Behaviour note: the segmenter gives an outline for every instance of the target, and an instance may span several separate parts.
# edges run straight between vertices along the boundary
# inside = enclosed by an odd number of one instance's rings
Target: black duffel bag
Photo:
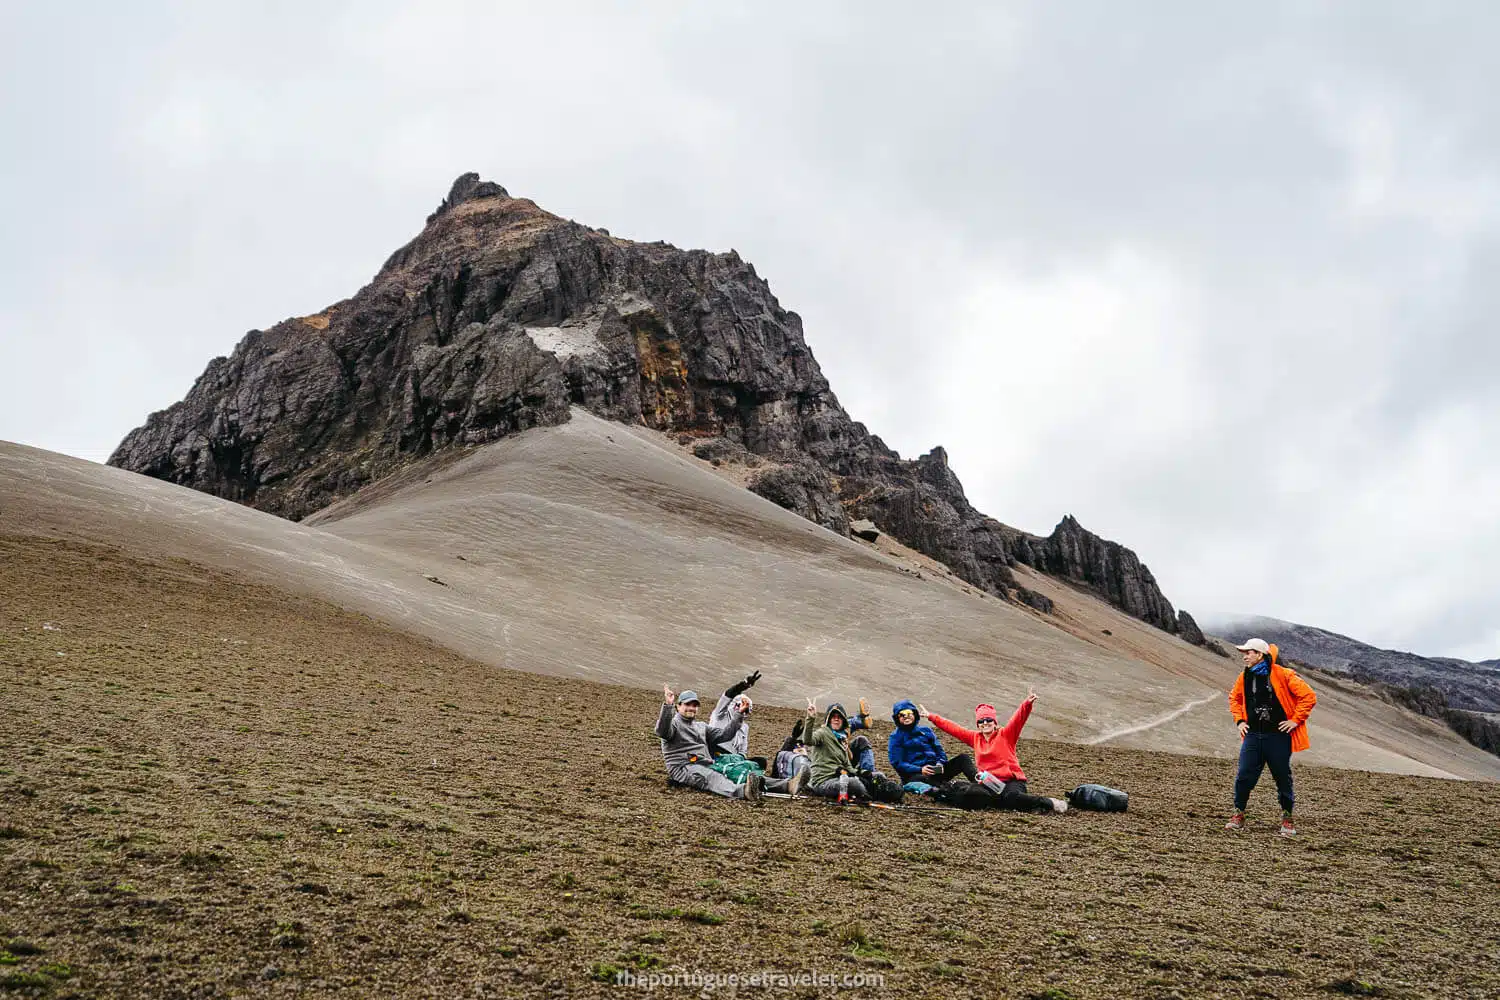
[[[1082,784],[1066,794],[1068,801],[1073,808],[1095,811],[1110,812],[1122,812],[1128,809],[1129,796],[1126,792],[1097,784]]]

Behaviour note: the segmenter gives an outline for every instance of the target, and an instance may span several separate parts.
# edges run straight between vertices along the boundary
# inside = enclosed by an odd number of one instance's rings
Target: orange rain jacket
[[[1310,687],[1296,672],[1280,663],[1278,646],[1270,644],[1271,669],[1269,674],[1272,687],[1288,720],[1299,723],[1291,734],[1291,748],[1294,753],[1309,748],[1306,722],[1317,700],[1317,696]],[[1229,693],[1229,706],[1236,724],[1247,721],[1244,690],[1244,673],[1242,669]]]

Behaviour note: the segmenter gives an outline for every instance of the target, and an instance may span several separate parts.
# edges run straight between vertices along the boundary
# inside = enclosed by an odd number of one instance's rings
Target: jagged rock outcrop
[[[773,502],[841,535],[849,535],[850,519],[844,507],[835,497],[832,482],[826,470],[809,460],[773,466],[758,473],[746,484],[751,491]]]
[[[1203,648],[1222,657],[1228,657],[1229,653],[1216,642],[1207,637],[1189,612],[1179,609],[1178,614],[1178,625],[1177,632],[1180,638],[1189,643]]]
[[[867,518],[902,543],[942,562],[971,585],[1048,611],[1051,602],[1019,585],[1011,569],[1020,562],[1093,589],[1116,605],[1172,633],[1179,621],[1149,572],[1129,550],[1086,532],[1069,517],[1045,540],[1010,528],[972,508],[942,449],[905,461],[842,409],[807,346],[798,315],[782,308],[765,283],[740,256],[633,242],[555,216],[472,173],[459,178],[417,237],[390,257],[369,285],[323,312],[248,333],[230,356],[212,361],[184,400],[152,416],[121,443],[110,463],[299,519],[422,456],[565,420],[575,404],[604,417],[722,442],[708,449],[725,461],[745,452],[769,463],[750,484],[755,491],[835,531],[847,534],[850,517]]]
[[[1069,515],[1064,517],[1040,547],[1027,546],[1033,557],[1027,561],[1037,569],[1085,584],[1104,596],[1108,601],[1128,613],[1170,632],[1178,631],[1178,619],[1173,607],[1160,590],[1151,572],[1132,551],[1117,543],[1105,540],[1084,529],[1075,518]]]
[[[692,452],[695,457],[712,462],[717,465],[727,462],[756,468],[761,464],[760,459],[738,442],[719,437],[694,442]]]

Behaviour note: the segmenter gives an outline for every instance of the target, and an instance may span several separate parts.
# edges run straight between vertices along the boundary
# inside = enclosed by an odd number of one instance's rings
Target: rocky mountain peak
[[[228,358],[213,359],[185,399],[151,417],[124,439],[109,462],[298,520],[419,458],[568,420],[572,406],[694,439],[723,442],[714,454],[752,456],[761,467],[750,488],[831,529],[847,535],[850,520],[863,518],[987,592],[1047,610],[1050,602],[1020,585],[1011,569],[1021,562],[1090,588],[1130,613],[1175,634],[1180,622],[1149,572],[1129,549],[1086,532],[1070,515],[1044,540],[1009,527],[973,509],[943,447],[907,462],[843,410],[807,345],[799,316],[781,306],[764,280],[738,255],[631,242],[553,215],[471,172],[458,177],[420,234],[393,254],[372,281],[351,299],[246,335]]]
[[[477,172],[468,172],[459,176],[453,183],[447,196],[427,219],[429,224],[437,218],[462,203],[473,200],[492,197],[509,198],[508,192],[499,184],[482,180]]]

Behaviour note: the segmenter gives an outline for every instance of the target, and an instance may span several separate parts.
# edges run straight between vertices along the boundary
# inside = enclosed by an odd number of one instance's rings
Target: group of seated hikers
[[[657,727],[670,784],[758,802],[765,793],[806,794],[847,802],[900,804],[907,793],[963,809],[1005,809],[1041,812],[1065,812],[1065,800],[1029,794],[1026,775],[1016,758],[1016,743],[1037,698],[1031,692],[1002,727],[993,704],[978,704],[976,711],[973,731],[907,700],[897,701],[891,713],[895,728],[887,740],[887,755],[894,778],[877,770],[873,745],[859,730],[870,730],[870,718],[864,698],[853,717],[837,702],[821,713],[810,698],[805,719],[798,721],[773,758],[748,756],[752,700],[746,692],[761,678],[758,670],[723,692],[706,722],[699,720],[699,696],[691,689],[676,693],[666,684]],[[922,718],[973,750],[950,759],[932,728],[921,724]]]

